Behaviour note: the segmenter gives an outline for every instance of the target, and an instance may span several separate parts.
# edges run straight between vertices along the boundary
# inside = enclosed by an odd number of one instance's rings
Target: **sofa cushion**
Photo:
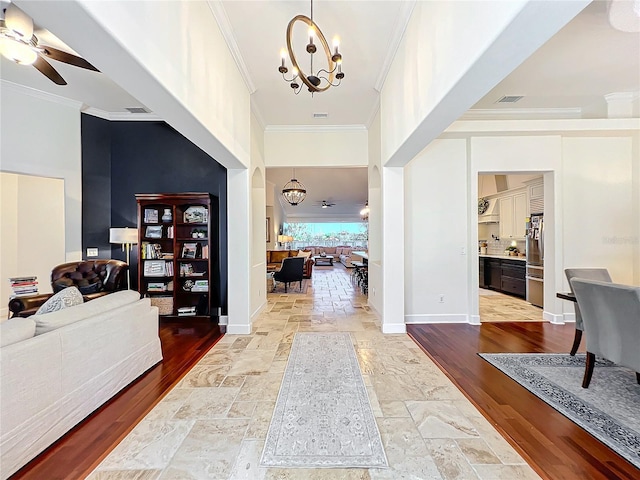
[[[30,318],[15,317],[1,323],[0,324],[0,347],[2,347],[25,340],[34,336],[36,327],[35,322]]]
[[[278,264],[282,263],[282,262],[284,258],[288,258],[289,256],[290,251],[286,250],[274,250],[276,251],[271,251],[271,258],[269,263],[278,263]]]
[[[308,258],[311,256],[311,252],[309,251],[307,251],[299,250],[297,254],[298,257],[303,257]]]
[[[36,335],[42,334],[102,313],[139,300],[141,295],[138,292],[130,290],[123,290],[99,297],[93,300],[71,308],[41,315],[35,315],[31,317],[36,323]]]
[[[81,292],[75,287],[68,287],[55,294],[46,301],[37,311],[34,315],[40,315],[58,311],[70,307],[82,304],[84,301]]]

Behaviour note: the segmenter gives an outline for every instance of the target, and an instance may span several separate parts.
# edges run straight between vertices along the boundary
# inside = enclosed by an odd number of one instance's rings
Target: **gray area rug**
[[[588,389],[583,389],[581,385],[584,372],[585,355],[541,354],[497,354],[479,353],[480,356],[608,446],[635,466],[640,468],[640,385],[637,384],[635,372],[602,359],[597,359],[592,379]]]
[[[349,333],[296,333],[266,440],[261,462],[261,466],[272,467],[339,468],[379,468],[388,466],[386,457]]]

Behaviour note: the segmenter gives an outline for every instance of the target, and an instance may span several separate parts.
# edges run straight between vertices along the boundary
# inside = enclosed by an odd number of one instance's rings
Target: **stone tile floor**
[[[251,336],[225,335],[162,401],[133,429],[88,478],[92,480],[253,479],[363,479],[527,480],[540,478],[406,334],[382,335],[377,315],[368,308],[366,299],[351,282],[348,270],[337,265],[314,271],[312,286],[305,294],[269,294],[267,305],[254,323]],[[342,331],[351,334],[390,465],[389,469],[304,469],[260,468],[259,460],[295,332]]]
[[[479,310],[481,322],[527,321],[534,321],[538,322],[543,321],[541,308],[534,306],[522,299],[501,293],[486,289],[479,289]]]

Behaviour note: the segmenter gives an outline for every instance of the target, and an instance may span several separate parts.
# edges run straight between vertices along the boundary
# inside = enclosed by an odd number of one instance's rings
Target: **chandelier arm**
[[[296,80],[296,77],[297,79],[299,75],[296,75],[291,78],[292,79],[287,79],[284,72],[283,74],[282,72],[282,76],[285,81],[289,83],[290,83]]]
[[[319,88],[311,83],[304,72],[300,67],[294,53],[292,46],[292,36],[294,24],[298,21],[302,22],[313,28],[318,39],[322,45],[327,59],[327,63],[332,69],[336,69],[328,43],[322,32],[316,24],[308,17],[304,15],[296,15],[289,23],[287,29],[287,47],[290,59],[295,68],[298,70],[300,79],[309,89],[312,93],[325,91],[331,87],[331,80],[327,86]],[[329,73],[332,81],[333,74]]]

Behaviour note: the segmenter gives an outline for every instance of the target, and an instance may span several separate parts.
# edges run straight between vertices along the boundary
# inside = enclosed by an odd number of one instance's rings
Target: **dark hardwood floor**
[[[36,480],[81,479],[86,477],[104,458],[191,368],[222,336],[221,327],[209,321],[189,319],[161,320],[159,331],[162,345],[163,361],[151,369],[69,432],[10,478],[14,480],[21,479]]]
[[[565,479],[598,479],[607,480],[640,478],[640,471],[632,465],[571,421],[479,357],[476,353],[532,352],[568,353],[573,341],[574,325],[552,325],[548,323],[509,323],[486,323],[481,326],[459,324],[407,325],[408,333],[436,363],[543,478],[556,480]]]

